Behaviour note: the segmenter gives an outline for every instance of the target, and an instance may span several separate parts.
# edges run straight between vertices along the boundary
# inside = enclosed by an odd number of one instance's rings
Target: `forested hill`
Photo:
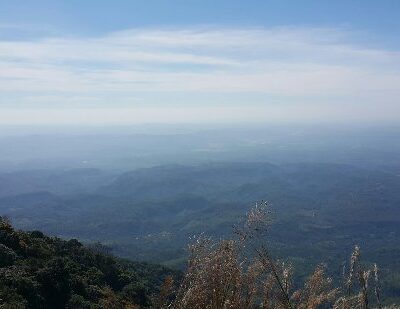
[[[152,297],[157,291],[165,277],[176,274],[161,266],[123,261],[101,252],[101,247],[87,248],[74,239],[66,241],[53,237],[48,237],[39,231],[25,232],[15,230],[6,219],[0,217],[0,308],[139,308],[151,307]]]

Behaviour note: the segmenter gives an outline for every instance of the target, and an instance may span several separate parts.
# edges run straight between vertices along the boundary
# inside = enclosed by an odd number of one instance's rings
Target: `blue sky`
[[[119,124],[146,122],[244,122],[248,121],[333,122],[346,121],[377,122],[397,122],[400,114],[400,18],[400,1],[272,1],[216,0],[76,1],[37,1],[0,0],[0,123],[7,124],[85,123],[90,124]]]

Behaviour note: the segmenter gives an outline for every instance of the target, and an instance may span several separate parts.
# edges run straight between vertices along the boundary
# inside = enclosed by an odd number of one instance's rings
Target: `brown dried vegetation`
[[[249,308],[288,309],[303,309],[330,308],[341,309],[358,308],[362,309],[371,308],[369,298],[373,297],[374,308],[381,308],[378,268],[376,264],[372,270],[366,269],[360,262],[360,248],[356,246],[350,260],[348,272],[344,268],[343,287],[334,287],[331,278],[327,277],[324,266],[319,264],[301,289],[295,289],[292,283],[293,269],[291,265],[274,259],[271,255],[269,249],[264,240],[265,234],[268,230],[269,222],[271,216],[266,203],[254,207],[248,214],[245,223],[239,228],[235,229],[236,235],[233,239],[216,241],[206,237],[197,237],[189,248],[189,258],[187,270],[182,281],[176,291],[173,290],[173,284],[170,277],[165,283],[158,304],[158,308],[190,309],[245,309]]]

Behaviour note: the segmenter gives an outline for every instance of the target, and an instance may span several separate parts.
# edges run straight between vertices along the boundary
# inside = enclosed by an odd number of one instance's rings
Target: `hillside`
[[[256,201],[265,200],[269,202],[274,217],[268,240],[275,255],[279,257],[288,257],[296,266],[298,276],[303,277],[310,273],[312,266],[322,262],[328,263],[334,275],[338,275],[341,263],[345,260],[355,244],[359,244],[370,262],[379,261],[387,284],[385,290],[388,296],[397,297],[400,293],[398,279],[400,272],[399,258],[400,254],[400,178],[396,173],[356,167],[351,165],[314,163],[275,165],[267,163],[216,163],[194,166],[170,165],[132,171],[105,179],[103,173],[82,170],[77,173],[56,171],[57,177],[42,175],[42,185],[35,191],[30,190],[0,198],[0,214],[9,216],[17,227],[26,230],[36,229],[63,238],[76,238],[85,243],[101,242],[112,248],[114,254],[135,260],[159,263],[182,269],[187,258],[185,249],[192,236],[203,232],[216,237],[229,236],[233,226]],[[63,180],[75,183],[75,187],[63,184]],[[7,174],[14,179],[19,178],[14,174]],[[30,179],[26,171],[24,179]],[[8,175],[3,174],[5,181]]]
[[[88,248],[76,240],[65,241],[54,237],[49,237],[38,231],[26,232],[15,230],[5,218],[0,218],[0,303],[2,308],[126,308],[149,307],[152,301],[151,297],[158,289],[165,277],[173,273],[164,267],[142,263],[137,263],[119,260],[103,252],[105,248],[99,245]]]

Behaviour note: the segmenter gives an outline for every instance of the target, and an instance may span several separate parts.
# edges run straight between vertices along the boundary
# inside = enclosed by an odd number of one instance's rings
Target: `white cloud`
[[[37,125],[47,124],[52,125],[83,125],[128,125],[134,123],[139,124],[158,123],[163,124],[176,123],[180,124],[197,123],[281,123],[289,122],[300,123],[344,123],[348,122],[355,123],[363,122],[376,123],[394,123],[400,110],[397,104],[388,105],[389,109],[385,111],[378,111],[370,106],[344,105],[339,109],[330,104],[320,103],[298,102],[296,104],[264,106],[207,106],[185,107],[147,107],[125,108],[72,108],[56,109],[46,108],[4,109],[0,110],[0,124],[7,125],[24,125],[28,124]],[[296,112],[288,113],[288,109]]]
[[[353,43],[354,34],[338,29],[302,28],[257,28],[235,29],[199,27],[188,29],[134,29],[112,33],[97,38],[48,38],[20,41],[0,41],[0,106],[11,108],[16,104],[21,108],[84,108],[92,106],[99,108],[135,107],[148,105],[163,108],[166,96],[172,103],[176,94],[188,96],[185,108],[190,107],[196,96],[207,94],[207,100],[202,108],[222,105],[216,94],[223,94],[234,99],[239,95],[254,94],[265,97],[262,108],[273,109],[269,97],[282,98],[281,118],[293,118],[291,114],[300,116],[299,109],[308,110],[312,107],[323,116],[327,109],[312,105],[318,101],[321,107],[330,104],[329,116],[341,114],[331,112],[347,106],[356,106],[346,111],[376,115],[375,109],[390,118],[400,96],[400,52],[374,48]],[[245,108],[255,102],[245,101],[240,108]]]

